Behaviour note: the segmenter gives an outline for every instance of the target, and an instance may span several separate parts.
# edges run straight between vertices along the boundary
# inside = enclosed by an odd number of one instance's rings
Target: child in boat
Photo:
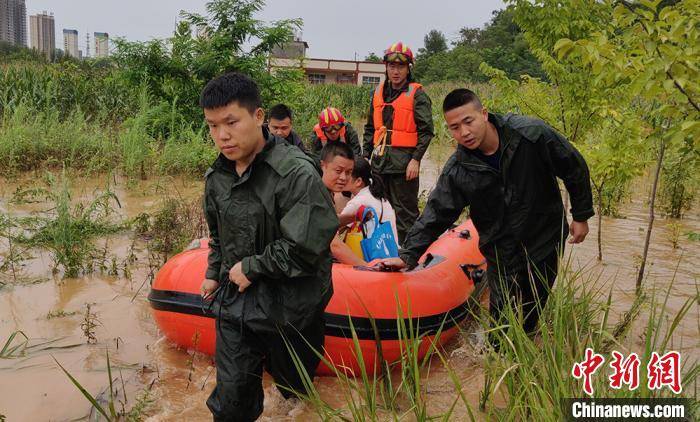
[[[360,157],[356,157],[353,170],[349,181],[346,186],[345,190],[352,192],[352,197],[339,215],[340,226],[350,225],[354,222],[361,207],[371,207],[378,213],[377,217],[381,223],[390,222],[395,239],[398,240],[395,211],[387,198],[382,180],[372,174],[371,166],[368,161]]]

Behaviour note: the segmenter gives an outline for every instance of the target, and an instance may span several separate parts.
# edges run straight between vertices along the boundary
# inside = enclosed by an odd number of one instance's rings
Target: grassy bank
[[[75,169],[85,173],[119,171],[133,179],[166,174],[202,175],[216,154],[202,120],[192,121],[190,107],[175,100],[167,102],[153,95],[147,84],[129,84],[117,68],[67,62],[59,64],[15,63],[0,66],[0,170],[14,173],[47,167]],[[291,106],[295,116],[295,130],[305,139],[309,137],[320,110],[330,105],[339,108],[362,134],[367,115],[371,91],[370,86],[299,84],[298,89],[285,95],[279,95],[267,101],[266,108],[282,101]],[[452,89],[463,84],[451,83],[437,83],[424,87],[433,101],[436,143],[451,143],[443,121],[441,109],[442,98]],[[492,92],[490,85],[465,83],[487,97]]]

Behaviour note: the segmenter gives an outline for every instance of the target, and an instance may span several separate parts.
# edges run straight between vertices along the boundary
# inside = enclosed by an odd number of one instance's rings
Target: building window
[[[353,74],[346,73],[342,73],[338,75],[337,76],[337,83],[342,84],[354,84],[355,82],[355,78]]]
[[[362,84],[365,85],[376,85],[380,84],[381,78],[378,76],[363,76],[362,79]]]
[[[311,84],[324,84],[326,79],[326,75],[325,74],[321,74],[311,73],[312,74],[308,74],[308,79]]]

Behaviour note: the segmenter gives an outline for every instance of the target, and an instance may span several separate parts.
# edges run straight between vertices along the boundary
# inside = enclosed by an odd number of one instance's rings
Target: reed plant
[[[28,107],[37,112],[58,111],[61,118],[65,118],[78,109],[82,110],[89,120],[108,112],[111,121],[118,122],[133,114],[137,98],[136,93],[138,86],[131,86],[117,69],[105,63],[101,64],[88,61],[82,62],[63,62],[54,64],[19,61],[6,63],[0,67],[0,110],[3,114],[13,112],[18,106]]]
[[[59,168],[63,166],[88,172],[103,172],[109,170],[119,154],[110,135],[109,130],[89,122],[84,114],[78,109],[68,115],[65,119],[61,119],[57,109],[38,113],[25,104],[20,104],[11,112],[7,111],[2,116],[0,122],[0,170],[11,173],[40,169],[48,167]]]
[[[401,353],[400,359],[395,362],[387,362],[382,360],[380,337],[373,318],[370,319],[377,341],[378,364],[372,366],[373,370],[369,371],[352,319],[348,319],[349,323],[353,355],[358,362],[359,373],[354,373],[341,365],[336,366],[324,355],[322,350],[314,350],[323,365],[327,366],[337,378],[337,384],[346,404],[340,408],[335,408],[325,400],[315,386],[310,375],[305,369],[295,350],[288,348],[294,364],[304,382],[305,392],[295,391],[299,398],[307,402],[322,420],[363,421],[386,420],[415,420],[422,421],[436,419],[449,420],[453,413],[458,398],[463,397],[460,392],[455,393],[456,398],[450,408],[440,415],[430,415],[428,394],[423,384],[423,380],[434,362],[442,362],[450,378],[459,384],[459,378],[456,373],[450,366],[448,356],[440,345],[442,327],[431,333],[420,332],[419,327],[411,316],[410,307],[404,310],[399,304],[397,310],[397,330]]]
[[[79,201],[74,203],[72,197],[70,183],[64,171],[60,179],[48,173],[45,188],[34,188],[16,191],[13,203],[32,201],[48,201],[51,205],[50,209],[25,217],[18,217],[17,221],[24,227],[25,233],[17,236],[16,241],[30,247],[47,249],[51,252],[54,262],[54,272],[63,269],[65,277],[75,277],[81,273],[88,272],[93,266],[94,260],[100,256],[93,242],[96,238],[103,237],[125,229],[125,225],[113,221],[114,207],[120,205],[118,199],[108,185],[104,191],[96,193],[92,200],[86,204]]]
[[[487,390],[483,392],[488,398],[485,411],[488,416],[500,420],[566,420],[565,399],[584,396],[581,383],[571,375],[573,363],[584,360],[586,347],[605,356],[605,366],[593,380],[595,398],[639,398],[672,397],[667,390],[648,390],[645,367],[653,352],[663,353],[682,345],[672,343],[672,339],[678,340],[677,330],[681,321],[686,321],[692,309],[698,307],[698,296],[690,295],[675,313],[670,312],[668,304],[673,282],[664,289],[637,293],[628,310],[615,317],[613,313],[614,303],[612,288],[606,292],[601,281],[588,272],[572,271],[567,268],[561,271],[539,323],[539,334],[533,337],[522,329],[523,314],[512,307],[506,307],[505,321],[501,327],[486,329],[491,331],[498,330],[500,338],[498,351],[492,349],[486,354]],[[609,388],[606,370],[614,349],[625,355],[634,351],[640,356],[640,387],[634,390]],[[684,391],[683,396],[697,401],[697,391],[693,391],[700,369],[691,354],[682,365]],[[630,336],[634,326],[641,327],[641,351],[637,339]],[[494,395],[501,395],[505,407],[494,404]],[[493,321],[482,320],[486,327],[493,327]],[[696,339],[680,339],[692,342]]]
[[[165,140],[164,145],[156,159],[155,168],[155,173],[163,175],[186,175],[194,177],[201,178],[214,161],[218,153],[208,135],[203,134],[203,130],[196,130],[192,128],[182,130]]]

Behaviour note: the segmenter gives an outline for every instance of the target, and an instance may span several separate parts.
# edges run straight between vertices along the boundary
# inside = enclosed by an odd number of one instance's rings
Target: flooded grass
[[[639,292],[628,311],[622,313],[617,321],[612,321],[612,290],[605,294],[600,288],[600,283],[581,272],[561,271],[557,283],[543,312],[539,327],[539,335],[533,338],[521,328],[522,315],[507,308],[506,324],[499,328],[501,335],[499,353],[491,349],[486,356],[485,368],[489,382],[484,389],[485,396],[501,394],[507,406],[501,407],[485,401],[487,416],[502,420],[561,420],[567,418],[563,404],[567,398],[583,396],[581,382],[571,376],[572,363],[583,360],[585,349],[590,347],[609,361],[614,350],[626,355],[633,350],[638,351],[637,339],[628,337],[632,325],[638,322],[643,310],[648,319],[642,333],[642,352],[638,355],[644,363],[648,362],[653,351],[661,353],[675,348],[668,340],[674,337],[679,322],[686,318],[697,297],[689,297],[676,314],[670,314],[666,306],[672,285],[664,291]],[[640,373],[640,387],[633,391],[624,388],[617,390],[609,388],[607,376],[601,374],[594,379],[595,397],[637,398],[672,397],[671,392],[648,390],[645,370]],[[698,364],[691,355],[682,368],[683,382],[687,389],[684,396],[694,398],[697,392],[691,391],[698,377]]]
[[[670,343],[678,326],[698,303],[698,297],[689,297],[678,312],[670,315],[666,306],[672,285],[664,291],[645,292],[637,296],[630,309],[614,321],[611,311],[612,292],[604,292],[595,278],[565,266],[560,272],[558,280],[540,319],[538,336],[531,336],[522,329],[523,314],[506,305],[504,322],[498,327],[489,318],[485,309],[474,312],[472,316],[486,336],[495,338],[499,346],[496,350],[487,342],[481,346],[485,377],[477,410],[464,394],[475,385],[464,385],[444,349],[438,345],[437,334],[424,358],[418,358],[418,347],[423,338],[416,335],[415,329],[402,318],[397,319],[403,352],[400,361],[384,365],[385,370],[367,373],[358,340],[351,322],[354,353],[360,364],[360,374],[351,374],[335,367],[336,385],[346,404],[338,409],[325,400],[292,350],[296,366],[305,381],[306,392],[298,394],[322,420],[451,420],[460,404],[460,419],[560,421],[566,418],[565,399],[583,396],[581,382],[570,375],[573,363],[582,360],[588,347],[604,355],[609,362],[613,349],[625,354],[632,349],[635,339],[628,338],[629,327],[637,322],[642,308],[648,317],[642,332],[643,351],[639,355],[643,362],[648,362],[653,351],[661,353],[678,346]],[[432,367],[435,371],[440,365],[452,384],[450,406],[437,410],[431,407],[424,382]],[[646,372],[640,375],[640,388],[633,391],[609,389],[605,375],[595,378],[595,397],[637,398],[671,397],[671,392],[646,389]],[[690,358],[682,365],[684,396],[697,400],[697,391],[693,391],[700,369],[697,362]],[[460,328],[462,338],[472,335]]]
[[[74,112],[64,119],[59,116],[59,111],[36,111],[22,105],[12,112],[6,111],[0,121],[0,170],[11,173],[17,173],[21,171],[37,170],[47,167],[59,167],[64,166],[93,173],[106,171],[110,169],[117,155],[110,133],[98,124],[91,122],[79,111]]]
[[[26,261],[33,258],[29,251],[29,247],[18,245],[17,241],[23,229],[17,221],[4,214],[0,214],[0,238],[6,241],[7,247],[0,255],[0,275],[7,279],[6,281],[0,280],[0,288],[7,284],[7,281],[17,284],[23,279],[23,271]]]
[[[158,139],[149,134],[148,125],[155,110],[146,106],[143,111],[116,126],[110,122],[89,121],[80,111],[76,111],[64,119],[60,118],[58,112],[35,111],[25,107],[20,107],[0,118],[0,170],[10,174],[44,169],[64,167],[71,170],[79,170],[84,174],[97,174],[113,171],[119,171],[131,180],[143,180],[154,175],[180,174],[201,177],[217,155],[212,143],[202,129],[184,128],[175,131],[167,139]]]
[[[122,203],[112,189],[111,175],[106,175],[104,187],[98,188],[85,198],[74,198],[72,183],[64,170],[58,177],[48,172],[40,181],[43,186],[35,187],[17,187],[8,203],[14,206],[28,206],[30,211],[16,215],[0,214],[0,239],[6,246],[0,252],[0,288],[8,284],[17,285],[35,282],[22,272],[37,252],[48,251],[53,261],[52,274],[59,274],[64,278],[72,278],[97,272],[114,277],[122,277],[132,282],[134,269],[138,264],[135,249],[144,244],[148,252],[149,267],[153,275],[169,257],[182,250],[194,239],[205,238],[207,231],[201,207],[201,198],[186,199],[179,192],[167,193],[150,213],[143,212],[131,219],[123,219],[119,212]],[[111,250],[109,239],[133,229],[134,235],[125,257],[119,258]],[[157,190],[166,188],[158,185]]]
[[[27,217],[16,217],[17,222],[25,229],[23,234],[7,236],[10,242],[14,241],[32,248],[42,248],[50,251],[54,261],[54,273],[63,268],[64,277],[75,277],[82,273],[91,273],[95,263],[101,256],[103,263],[106,258],[106,251],[101,255],[93,242],[94,239],[116,233],[125,229],[124,225],[113,223],[112,218],[115,212],[113,204],[120,206],[118,199],[108,186],[87,204],[80,203],[73,204],[70,183],[64,173],[59,180],[49,173],[46,178],[46,188],[32,188],[16,191],[12,203],[18,204],[30,202],[48,202],[51,208]]]
[[[48,320],[58,318],[63,318],[75,315],[79,314],[78,313],[77,311],[66,311],[62,309],[57,309],[59,310],[53,310],[48,312],[45,318]]]
[[[110,362],[109,351],[106,351],[106,361],[108,380],[108,399],[105,406],[101,405],[98,398],[90,394],[84,386],[67,370],[63,366],[55,357],[53,358],[56,364],[71,382],[92,405],[94,410],[104,417],[109,422],[125,420],[126,421],[139,421],[144,419],[144,415],[149,406],[153,403],[154,399],[150,396],[150,389],[145,389],[140,392],[133,406],[127,412],[128,399],[124,385],[124,380],[119,369],[122,388],[121,392],[123,399],[119,398],[120,394],[118,387],[115,387],[116,378],[112,374],[112,366]],[[121,410],[117,411],[117,405],[121,405]]]
[[[540,335],[532,339],[516,327],[521,315],[510,315],[503,337],[502,353],[498,354],[486,347],[484,353],[470,349],[468,359],[475,362],[468,365],[441,347],[431,346],[428,359],[418,359],[411,349],[417,340],[408,325],[403,327],[405,347],[402,363],[378,368],[376,373],[339,374],[336,380],[309,381],[310,388],[300,411],[307,417],[312,412],[321,419],[336,420],[540,420],[553,420],[563,415],[558,399],[582,395],[580,382],[571,378],[571,364],[583,358],[582,349],[587,343],[609,359],[612,349],[624,352],[637,351],[644,362],[649,352],[678,348],[683,336],[680,326],[700,326],[695,320],[700,298],[697,285],[685,265],[684,283],[692,290],[679,306],[675,285],[668,285],[668,263],[657,263],[655,272],[661,271],[663,290],[649,290],[629,303],[623,298],[625,309],[612,311],[620,301],[620,291],[613,292],[612,285],[628,285],[623,278],[611,283],[610,291],[588,268],[562,270],[543,317]],[[124,230],[132,229],[133,233],[116,233],[122,239],[119,252],[96,248],[104,267],[94,266],[105,275],[114,274],[106,280],[128,286],[132,281],[127,272],[133,272],[134,286],[126,294],[137,300],[141,282],[148,284],[146,265],[156,271],[165,258],[181,250],[191,239],[204,236],[199,195],[172,193],[174,183],[168,179],[148,199],[148,208],[140,204],[128,214],[148,213],[125,225]],[[178,389],[159,391],[158,397],[169,403],[186,392],[195,396],[188,414],[208,419],[203,389],[213,377],[208,358],[173,352],[173,361],[157,363],[163,371],[182,379]],[[123,420],[135,408],[142,417],[161,414],[163,404],[153,403],[154,394],[146,390],[127,399],[115,394],[115,408]],[[78,329],[83,315],[65,319],[60,312],[76,309],[92,299],[81,298],[79,303],[52,302],[38,312],[41,320],[51,319],[50,325],[70,324]],[[28,358],[43,350],[76,350],[91,349],[77,332],[66,345],[60,342],[34,347],[31,341],[24,352]],[[684,394],[693,398],[698,369],[691,352],[683,368]],[[40,195],[34,199],[43,202],[26,205],[25,209],[41,208],[39,216],[56,219],[56,202]],[[465,342],[477,332],[489,332],[488,316],[475,312],[480,328],[463,327],[457,342]],[[73,217],[86,214],[76,212],[78,193],[68,184],[71,194],[67,213]],[[681,235],[677,254],[689,253],[693,257],[691,240]],[[10,230],[14,239],[20,232],[28,238],[33,232],[19,224]],[[605,396],[612,396],[601,374],[595,388]],[[111,337],[100,328],[97,333],[98,344],[111,342]],[[128,348],[131,340],[123,331],[118,349]],[[91,242],[113,238],[115,233],[91,236]],[[111,313],[101,310],[99,314],[108,327]],[[16,252],[34,252],[18,241]],[[112,224],[122,225],[113,213],[106,221]],[[73,372],[80,381],[96,376]],[[18,334],[8,348],[18,345],[24,337]],[[80,285],[87,277],[61,282]],[[624,227],[635,231],[633,215]],[[93,381],[85,386],[87,391],[98,392]],[[661,243],[671,251],[669,243],[660,231]],[[690,233],[698,231],[692,220],[687,227]],[[144,195],[133,197],[132,205],[141,202]],[[640,388],[633,396],[651,395]],[[7,255],[7,241],[3,245],[3,264]],[[114,294],[110,290],[102,300],[110,301]],[[443,380],[437,390],[434,386],[436,376]],[[23,260],[15,260],[21,276]],[[15,290],[23,288],[4,289],[2,294],[12,294]],[[135,309],[148,307],[133,300]],[[153,262],[146,264],[150,252],[155,254]],[[200,372],[208,376],[201,381],[196,377]],[[481,393],[483,411],[477,398],[479,389]],[[50,311],[56,311],[56,318],[47,318]],[[109,415],[107,402],[100,403]],[[666,302],[674,302],[672,312]],[[279,416],[274,409],[266,412]],[[141,352],[151,357],[153,351]],[[159,200],[159,194],[169,199]],[[111,208],[117,207],[111,198]],[[614,392],[616,398],[625,395]]]
[[[97,338],[95,333],[95,329],[101,324],[94,312],[91,312],[91,304],[85,304],[85,313],[83,317],[83,320],[80,326],[84,336],[86,339],[88,344],[93,344],[97,343]]]
[[[131,101],[135,103],[127,114],[118,119],[104,111],[96,115],[86,114],[77,106],[65,111],[59,107],[40,107],[35,100],[26,99],[3,109],[0,119],[0,170],[14,174],[46,168],[65,168],[91,174],[118,171],[133,181],[161,175],[177,175],[202,176],[217,154],[203,124],[192,122],[187,125],[179,123],[183,118],[174,106],[156,102],[144,87],[137,87],[132,94]],[[295,129],[305,140],[310,135],[320,110],[331,105],[340,109],[361,135],[368,114],[371,87],[343,85],[305,85],[299,94],[288,101],[295,113]],[[426,85],[425,90],[432,99],[435,133],[434,144],[454,145],[442,116],[440,99],[454,88],[467,86],[486,96],[494,89],[490,85],[452,82]],[[167,127],[162,133],[154,133],[154,127]]]
[[[95,397],[92,396],[63,366],[59,361],[53,358],[55,362],[70,380],[73,384],[92,405],[94,409],[98,411],[102,415],[109,421],[114,421],[118,418],[115,410],[113,400],[110,401],[109,406],[109,413],[99,404]],[[111,372],[111,367],[109,361],[109,354],[107,351],[107,366],[109,369],[109,376],[110,396],[112,396],[112,384],[113,382]]]
[[[148,241],[148,249],[160,256],[163,264],[171,256],[181,251],[194,239],[199,239],[207,236],[208,231],[203,213],[201,197],[191,200],[175,197],[166,197],[159,205],[157,210],[151,214],[142,213],[133,220],[133,225],[137,234]]]
[[[397,319],[398,339],[401,349],[400,361],[389,363],[381,360],[381,343],[377,342],[377,351],[381,364],[377,366],[373,372],[369,374],[357,335],[351,319],[349,321],[353,347],[353,356],[357,359],[360,372],[356,374],[335,366],[325,358],[321,351],[315,351],[323,363],[331,368],[338,380],[336,384],[344,398],[346,405],[340,408],[336,408],[325,400],[319,392],[293,349],[289,349],[297,369],[305,382],[306,393],[297,393],[299,397],[307,402],[321,420],[365,421],[370,420],[401,420],[410,419],[420,421],[439,419],[450,421],[458,401],[463,401],[469,414],[473,414],[470,404],[462,393],[460,378],[450,366],[447,355],[438,342],[442,333],[441,327],[430,340],[417,335],[417,328],[413,324],[410,311],[404,312],[399,306]],[[448,376],[456,388],[452,405],[443,413],[438,415],[430,414],[428,393],[423,382],[432,365],[442,364]],[[429,341],[426,355],[421,358],[419,351],[424,341]],[[379,335],[371,318],[377,340]]]

